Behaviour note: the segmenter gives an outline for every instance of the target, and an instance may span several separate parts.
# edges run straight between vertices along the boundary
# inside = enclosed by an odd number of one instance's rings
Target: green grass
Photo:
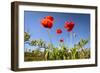
[[[74,50],[76,49],[72,49],[69,51],[65,49],[67,48],[60,48],[62,49],[55,48],[51,51],[47,49],[43,52],[42,52],[38,50],[39,51],[35,50],[32,52],[25,52],[24,55],[24,61],[41,61],[54,60],[68,60],[81,59],[89,59],[90,57],[90,49],[83,49],[79,51]]]
[[[28,33],[25,33],[24,37],[25,39],[24,40],[25,44],[29,44],[31,46],[35,46],[39,47],[35,49],[37,50],[33,50],[31,53],[31,51],[27,52],[28,51],[24,52],[24,61],[40,61],[55,60],[67,60],[82,59],[89,59],[90,57],[90,48],[84,48],[84,46],[89,42],[89,38],[88,40],[84,39],[81,39],[76,45],[76,42],[72,48],[65,47],[68,45],[64,45],[64,43],[63,42],[59,43],[59,46],[61,47],[55,47],[53,44],[45,42],[45,41],[41,39],[37,40],[29,40],[30,36]],[[39,50],[42,48],[45,48],[44,51]]]

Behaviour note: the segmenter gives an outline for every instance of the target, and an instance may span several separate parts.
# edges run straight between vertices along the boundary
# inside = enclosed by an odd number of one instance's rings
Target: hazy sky
[[[52,35],[52,41],[54,46],[57,46],[60,38],[63,38],[64,39],[64,43],[68,45],[70,47],[74,45],[74,44],[79,42],[81,38],[84,39],[88,39],[90,36],[90,14],[86,14],[72,13],[66,13],[50,12],[46,12],[30,11],[25,11],[24,14],[24,30],[25,32],[29,32],[31,36],[31,39],[42,39],[47,42],[50,42],[50,40],[47,33],[46,28],[43,27],[40,22],[44,17],[49,15],[54,17],[54,22],[53,27],[49,30],[50,32],[51,37]],[[71,20],[75,23],[75,27],[73,28],[72,32],[75,32],[76,33],[76,37],[72,36],[72,40],[70,37],[70,33],[64,28],[64,25],[65,21],[68,21]],[[59,28],[63,30],[61,31],[63,31],[61,35],[57,35],[56,33],[56,29]],[[30,49],[32,48],[33,50],[33,47],[26,44],[25,43],[25,48],[30,48]],[[90,43],[89,43],[84,47],[90,47]]]

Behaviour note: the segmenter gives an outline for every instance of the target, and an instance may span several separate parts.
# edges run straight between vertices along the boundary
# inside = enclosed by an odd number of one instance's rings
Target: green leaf
[[[24,39],[25,43],[27,41],[29,41],[30,37],[29,33],[25,32],[24,33]]]

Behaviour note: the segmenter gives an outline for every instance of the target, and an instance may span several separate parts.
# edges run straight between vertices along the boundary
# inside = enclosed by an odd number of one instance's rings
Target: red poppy
[[[64,39],[60,39],[60,42],[64,42]]]
[[[61,34],[62,32],[62,30],[61,29],[57,29],[56,32],[57,34]]]
[[[54,18],[51,16],[48,16],[44,17],[44,19],[48,19],[52,21],[54,21]]]
[[[54,18],[51,16],[45,16],[47,17],[43,17],[45,18],[41,20],[41,23],[43,27],[51,29],[53,25]]]
[[[65,28],[69,31],[67,32],[71,32],[74,27],[74,22],[65,22],[65,24],[64,28]]]
[[[48,29],[52,28],[53,24],[53,22],[51,20],[47,19],[42,19],[41,22],[42,26],[46,28],[50,28]]]

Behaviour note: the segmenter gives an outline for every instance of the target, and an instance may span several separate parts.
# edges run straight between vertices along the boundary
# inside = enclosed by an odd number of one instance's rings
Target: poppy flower
[[[69,31],[67,32],[71,32],[74,27],[74,22],[65,22],[65,24],[64,28],[65,28]]]
[[[53,25],[53,22],[51,20],[47,19],[43,19],[42,18],[41,23],[43,27],[51,29]]]
[[[54,18],[51,16],[48,16],[44,17],[44,19],[48,19],[52,21],[54,21]]]
[[[54,18],[51,16],[45,16],[47,17],[43,17],[45,18],[41,20],[41,23],[43,27],[51,29],[53,25]]]
[[[64,42],[64,39],[60,39],[60,42]]]
[[[62,30],[61,29],[57,29],[56,32],[57,34],[61,34],[62,32]]]

